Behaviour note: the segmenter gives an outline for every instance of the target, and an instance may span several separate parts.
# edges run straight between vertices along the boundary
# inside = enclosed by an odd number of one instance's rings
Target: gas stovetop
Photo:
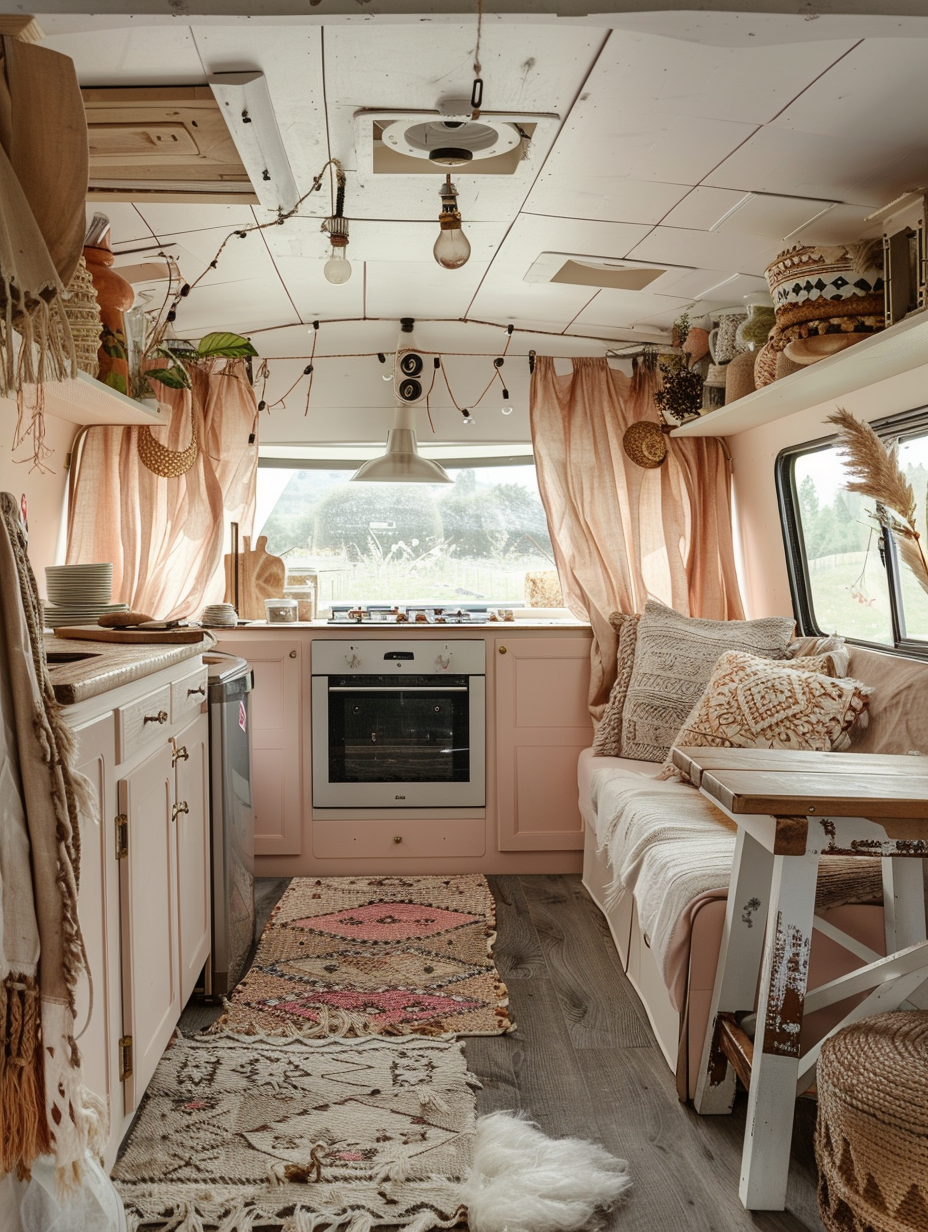
[[[514,621],[513,609],[507,609],[471,606],[464,608],[451,606],[370,604],[358,605],[333,603],[328,623],[336,625],[401,625],[405,627],[439,625],[467,625]]]

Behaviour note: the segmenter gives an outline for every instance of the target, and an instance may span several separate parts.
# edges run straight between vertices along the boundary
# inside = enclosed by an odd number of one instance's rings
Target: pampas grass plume
[[[599,1145],[574,1138],[550,1139],[528,1120],[513,1112],[496,1112],[480,1119],[477,1124],[473,1166],[461,1189],[461,1200],[467,1208],[469,1232],[574,1232],[596,1226],[594,1216],[608,1210],[631,1185],[627,1162],[616,1158]]]

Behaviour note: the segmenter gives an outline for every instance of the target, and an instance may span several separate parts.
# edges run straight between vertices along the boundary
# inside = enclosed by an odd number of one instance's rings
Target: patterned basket
[[[775,309],[777,325],[782,332],[810,323],[852,317],[859,321],[868,317],[882,324],[884,305],[884,288],[881,249],[874,244],[863,243],[855,246],[813,247],[797,246],[778,255],[765,272]]]
[[[78,369],[95,377],[99,368],[98,353],[101,338],[102,326],[97,295],[92,278],[82,255],[76,270],[69,283],[62,300],[65,316],[69,324],[74,342]]]
[[[819,1098],[815,1156],[819,1170],[819,1205],[823,1224],[831,1232],[922,1232],[928,1225],[928,1023],[928,1011],[903,1011],[872,1016],[843,1029],[824,1043],[816,1072]]]

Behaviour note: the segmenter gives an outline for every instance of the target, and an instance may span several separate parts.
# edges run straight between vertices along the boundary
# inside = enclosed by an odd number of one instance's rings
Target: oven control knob
[[[361,665],[361,658],[355,653],[345,656],[345,660],[350,670],[358,669]]]

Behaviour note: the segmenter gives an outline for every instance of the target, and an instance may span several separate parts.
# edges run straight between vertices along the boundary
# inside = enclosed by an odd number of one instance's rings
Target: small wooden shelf
[[[85,426],[105,424],[116,425],[155,424],[168,421],[168,416],[124,395],[83,373],[79,373],[76,379],[58,382],[48,382],[43,386],[45,414]],[[0,405],[6,405],[16,414],[15,399],[0,399]],[[32,406],[32,388],[28,387],[25,395],[27,410]]]
[[[752,393],[731,404],[709,412],[674,429],[671,435],[675,437],[734,435],[832,400],[844,397],[857,390],[928,365],[928,312],[921,312],[834,355]],[[911,407],[886,405],[886,414]]]

